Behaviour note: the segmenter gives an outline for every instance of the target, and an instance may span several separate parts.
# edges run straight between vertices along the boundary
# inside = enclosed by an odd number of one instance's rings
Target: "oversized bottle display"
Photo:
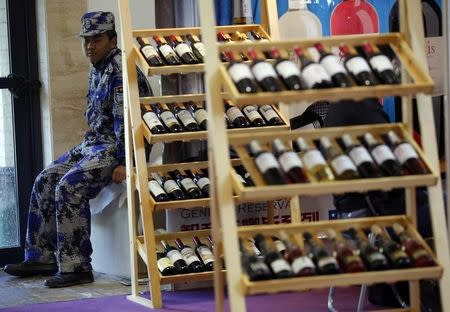
[[[359,176],[357,168],[351,159],[345,154],[339,151],[337,147],[332,145],[331,140],[327,137],[320,137],[320,145],[325,156],[330,166],[333,170],[335,177],[340,180],[353,179],[358,178]]]
[[[281,139],[275,139],[273,143],[274,154],[275,154],[282,169],[291,183],[304,183],[309,181],[309,180],[303,168],[303,164],[296,152],[289,150]]]
[[[295,39],[312,38],[321,37],[323,34],[322,29],[322,25],[318,17],[309,11],[307,6],[308,0],[288,0],[288,11],[280,17],[279,21],[280,39]]]
[[[373,158],[379,167],[382,171],[384,175],[389,176],[399,176],[403,175],[401,166],[398,163],[394,155],[387,145],[376,140],[371,133],[365,133],[363,137],[363,142],[367,147]]]
[[[257,88],[254,76],[248,65],[236,60],[234,54],[230,50],[225,53],[230,62],[228,69],[228,73],[235,84],[237,88],[240,93],[253,93],[257,92]]]
[[[363,43],[363,50],[368,61],[373,71],[380,81],[385,84],[399,84],[400,80],[395,73],[394,66],[386,55],[382,54],[379,49],[375,46],[369,43]]]
[[[348,134],[344,134],[342,137],[342,141],[346,149],[345,151],[351,158],[357,167],[359,173],[361,177],[368,178],[375,178],[383,176],[380,171],[374,162],[371,156],[365,147],[360,144],[354,142],[352,137]]]
[[[157,50],[149,43],[144,42],[143,38],[141,37],[137,37],[136,39],[137,41],[140,45],[140,50],[147,62],[150,66],[163,66],[164,62],[161,58]]]
[[[270,268],[274,277],[277,278],[284,278],[291,277],[293,274],[291,267],[289,264],[274,247],[273,241],[265,238],[262,234],[257,234],[255,237],[255,242],[256,246],[261,252],[264,257],[264,261]]]
[[[157,115],[151,108],[143,105],[141,105],[142,117],[145,122],[149,128],[152,134],[160,134],[165,133],[167,132]]]
[[[254,62],[251,66],[251,70],[256,79],[256,80],[263,90],[269,92],[273,92],[280,91],[281,87],[278,78],[278,76],[272,64],[265,60],[259,59],[255,50],[249,48],[248,53],[249,58]]]
[[[379,33],[379,18],[377,13],[372,4],[365,0],[342,0],[334,9],[331,15],[331,35],[363,34],[368,33]]]
[[[178,238],[175,239],[176,246],[177,244],[178,249],[182,255],[191,272],[200,272],[204,271],[204,268],[202,263],[199,258],[191,247],[186,245]]]
[[[327,52],[321,43],[317,43],[314,45],[320,55],[319,63],[327,72],[331,78],[333,82],[335,87],[351,87],[351,82],[349,81],[347,72],[345,68],[341,63],[338,57],[334,54],[330,52]]]
[[[275,157],[272,153],[268,151],[263,149],[258,141],[252,140],[248,146],[250,151],[254,157],[255,163],[258,169],[263,177],[265,182],[269,185],[273,185],[286,184],[287,182],[281,170],[280,166]]]
[[[271,51],[272,58],[276,59],[276,63],[275,63],[274,67],[276,71],[281,78],[288,90],[301,90],[302,86],[300,78],[300,71],[298,67],[294,62],[289,59],[283,58],[280,53],[279,49],[274,47]]]
[[[313,180],[320,181],[334,181],[334,176],[332,172],[325,159],[320,152],[320,151],[315,148],[311,148],[306,141],[302,138],[298,138],[294,141],[300,153],[301,158],[309,175],[311,176]]]

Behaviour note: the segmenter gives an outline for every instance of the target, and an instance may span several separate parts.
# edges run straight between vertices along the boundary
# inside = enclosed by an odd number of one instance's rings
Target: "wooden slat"
[[[176,275],[168,276],[160,276],[161,285],[162,284],[182,283],[189,282],[193,282],[204,281],[213,280],[214,278],[214,272],[210,271],[212,272],[207,272],[193,273]],[[223,274],[227,271],[223,270],[222,269],[221,274]]]

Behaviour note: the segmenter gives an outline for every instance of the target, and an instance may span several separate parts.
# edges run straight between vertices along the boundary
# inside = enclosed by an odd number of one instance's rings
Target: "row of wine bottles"
[[[319,274],[331,274],[359,272],[434,266],[436,264],[429,252],[419,241],[407,234],[403,226],[397,222],[390,227],[384,228],[375,224],[371,228],[358,231],[353,227],[338,233],[332,229],[317,232],[315,236],[306,231],[302,233],[302,239],[299,234],[288,234],[281,230],[278,236],[268,237],[258,233],[254,238],[246,239],[240,239],[240,248],[243,268],[251,281],[275,278],[286,278],[296,276],[309,276]]]
[[[370,132],[366,133],[356,141],[349,134],[345,134],[335,141],[339,144],[333,144],[330,138],[324,136],[315,142],[319,148],[309,145],[304,138],[299,137],[294,142],[295,152],[288,148],[281,139],[275,139],[272,144],[273,153],[264,147],[256,140],[252,140],[248,146],[248,150],[254,157],[255,164],[267,184],[272,185],[291,183],[298,183],[352,179],[359,178],[376,178],[386,176],[399,176],[404,175],[427,174],[428,169],[414,148],[409,142],[400,139],[396,132],[391,130],[387,134],[381,135],[381,140],[376,139]]]
[[[368,43],[362,44],[362,53],[352,52],[348,46],[342,44],[339,48],[343,59],[342,63],[338,56],[326,50],[321,43],[316,43],[315,47],[321,56],[317,62],[307,55],[301,47],[295,47],[294,52],[300,61],[300,66],[290,59],[282,57],[279,48],[271,48],[271,57],[277,60],[274,64],[259,57],[255,49],[249,49],[247,54],[253,62],[248,64],[236,59],[233,52],[227,50],[225,54],[232,60],[228,67],[228,72],[240,93],[254,93],[259,91],[276,92],[284,90],[320,89],[324,88],[360,86],[374,86],[380,84],[397,84],[401,82],[395,72],[393,65],[387,56],[381,53],[377,46]]]
[[[205,55],[205,47],[197,35],[187,34],[184,39],[182,36],[176,35],[162,36],[154,35],[152,39],[156,42],[156,47],[149,43],[145,42],[141,36],[136,38],[140,46],[140,51],[150,66],[178,65],[185,64],[194,64],[203,63]],[[245,42],[251,41],[246,33],[237,31],[233,32],[235,33],[230,34],[223,32],[219,32],[217,35],[219,41],[228,42],[240,41]],[[255,31],[251,33],[251,37],[255,40],[267,40],[264,35],[259,32]],[[222,61],[228,62],[226,54],[222,53],[221,56]],[[242,55],[242,60],[248,60],[244,53]]]
[[[203,105],[190,101],[183,103],[158,103],[145,106],[141,104],[142,117],[145,122],[153,134],[160,134],[170,132],[198,131],[207,129],[207,112]],[[242,110],[235,106],[230,101],[224,100],[225,114],[225,119],[227,124],[227,128],[241,128],[284,125],[284,123],[280,117],[271,105],[255,106],[257,105],[246,105]]]

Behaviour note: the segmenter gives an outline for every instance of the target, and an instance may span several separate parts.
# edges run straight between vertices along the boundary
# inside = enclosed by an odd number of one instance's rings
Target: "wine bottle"
[[[287,247],[284,242],[283,240],[282,240],[278,237],[274,235],[272,235],[271,238],[273,242],[275,249],[278,253],[285,258],[288,251]]]
[[[287,89],[292,90],[301,90],[302,86],[300,78],[300,71],[297,65],[292,61],[288,59],[282,58],[279,49],[274,47],[271,51],[272,58],[276,59],[276,62],[274,66],[278,75],[282,80],[287,88]]]
[[[137,37],[136,39],[137,41],[140,45],[140,50],[145,59],[150,66],[163,66],[164,62],[161,58],[158,52],[151,44],[144,42],[143,38],[141,37]]]
[[[197,185],[200,189],[203,195],[203,197],[209,197],[210,195],[209,188],[210,190],[210,185],[211,183],[209,178],[203,174],[200,170],[196,169],[192,169],[189,171],[193,180]]]
[[[241,261],[245,271],[251,281],[266,280],[272,278],[272,274],[269,268],[265,262],[263,258],[258,257],[257,255],[253,253],[252,249],[247,245],[245,245],[243,241],[239,238],[239,245],[241,253]]]
[[[209,244],[209,248],[212,252],[214,255],[217,251],[218,252],[213,241],[211,236],[209,235],[208,234],[207,239]],[[220,255],[221,261],[221,267],[224,268],[225,268],[225,262],[223,254]]]
[[[248,43],[252,43],[252,42],[245,33],[239,31],[235,31],[232,36],[233,40],[236,41],[244,42]],[[265,57],[264,53],[260,51],[256,50],[257,58],[260,59],[264,59]]]
[[[294,243],[284,231],[280,231],[280,236],[287,247],[287,253],[284,255],[289,264],[291,265],[294,276],[310,276],[316,274],[316,269],[314,264],[310,257],[296,244]]]
[[[338,57],[334,54],[326,51],[321,43],[317,43],[314,45],[320,55],[319,64],[324,68],[331,78],[331,79],[336,87],[350,87],[351,83],[348,78],[346,69],[341,63]]]
[[[172,48],[163,37],[155,35],[153,37],[154,40],[157,44],[158,49],[163,57],[167,64],[172,65],[181,65],[181,61],[175,52]]]
[[[217,35],[218,40],[221,42],[228,43],[226,44],[234,43],[234,42],[229,34],[223,32],[219,32]],[[239,56],[242,61],[247,61],[248,59],[248,57],[246,53],[244,52],[240,52]],[[230,62],[234,59],[234,55],[232,58],[226,51],[227,58],[228,58]]]
[[[161,252],[157,252],[157,266],[161,274],[161,275],[165,276],[169,275],[173,275],[177,273],[177,270],[165,253]]]
[[[192,239],[195,245],[195,250],[196,254],[201,261],[206,271],[212,271],[214,268],[214,256],[212,252],[206,244],[202,243],[198,237],[194,236]]]
[[[172,112],[178,119],[186,130],[191,132],[194,131],[200,131],[200,128],[196,121],[189,111],[184,108],[182,108],[179,104],[175,103],[169,103],[167,105]]]
[[[252,65],[250,67],[252,72],[256,79],[256,80],[263,90],[269,92],[273,92],[282,91],[279,83],[277,74],[272,64],[264,60],[258,59],[255,49],[249,49],[248,54],[249,58],[253,61]]]
[[[334,86],[329,75],[326,71],[321,65],[310,59],[306,56],[301,48],[295,46],[294,52],[300,60],[301,68],[301,77],[308,89],[330,88]]]
[[[305,245],[305,250],[308,250],[311,254],[316,264],[317,270],[319,274],[335,274],[340,273],[340,268],[338,263],[336,259],[322,246],[320,246],[314,242],[313,238],[310,232],[303,232],[304,243]]]
[[[400,140],[396,133],[391,130],[388,133],[386,137],[388,145],[390,146],[400,164],[408,174],[427,174],[428,171],[425,165],[413,147],[409,142]]]
[[[379,18],[376,9],[367,0],[344,0],[335,7],[332,13],[330,22],[331,26],[331,35],[363,34],[364,33],[379,33]]]
[[[334,176],[332,172],[322,154],[318,150],[314,148],[310,148],[307,143],[303,138],[298,138],[294,141],[300,153],[300,156],[307,170],[307,172],[314,180],[319,181],[334,181]]]
[[[252,126],[257,127],[261,127],[266,125],[266,124],[261,115],[258,111],[258,109],[256,105],[248,105],[244,107],[243,107],[242,111],[247,118],[250,122]]]
[[[359,177],[359,175],[356,166],[348,156],[337,150],[337,148],[332,145],[330,139],[327,137],[320,137],[320,144],[324,154],[334,173],[335,177],[339,180],[354,179]]]
[[[241,165],[234,167],[234,168],[238,174],[238,175],[242,177],[244,185],[249,186],[254,186],[255,184],[250,175],[245,169],[242,165]]]
[[[435,262],[431,256],[421,243],[415,239],[409,236],[405,231],[404,227],[398,223],[394,223],[392,227],[395,233],[399,239],[401,244],[404,246],[406,252],[411,259],[413,263],[414,267],[423,267],[434,266]]]
[[[395,73],[393,65],[387,56],[381,53],[377,47],[372,45],[369,43],[363,43],[363,50],[368,61],[373,71],[380,81],[385,84],[399,84],[400,80]]]
[[[185,199],[185,196],[183,192],[177,183],[170,176],[160,172],[157,173],[153,173],[154,178],[155,178],[162,187],[167,194],[168,194],[171,199],[176,200],[181,200]]]
[[[373,75],[368,63],[364,58],[359,55],[351,53],[349,48],[345,45],[341,45],[339,48],[344,58],[344,63],[345,67],[357,84],[361,86],[370,86],[377,85],[377,81]]]
[[[206,50],[204,45],[199,39],[196,35],[187,34],[186,37],[191,44],[191,47],[193,52],[196,57],[200,62],[204,62],[205,54],[206,54]]]
[[[159,119],[156,113],[150,108],[146,106],[142,105],[141,104],[142,117],[145,122],[149,128],[152,134],[159,134],[166,133],[166,129],[165,128]]]
[[[273,108],[271,105],[266,104],[266,105],[259,106],[258,109],[261,114],[269,125],[275,126],[278,125],[283,125],[284,123],[277,113]]]
[[[171,176],[177,183],[183,191],[185,195],[186,194],[191,198],[197,199],[196,198],[201,198],[201,192],[200,190],[192,179],[183,174],[177,169],[169,172]]]
[[[286,147],[284,143],[281,139],[275,139],[273,142],[274,153],[277,158],[280,165],[283,171],[291,183],[304,183],[309,181],[309,180],[303,168],[303,164],[301,160],[297,154]]]
[[[252,8],[251,4],[251,0],[234,0],[233,3],[233,24],[253,24]]]
[[[287,184],[287,182],[284,176],[276,159],[273,154],[262,148],[258,141],[252,140],[249,145],[249,149],[254,156],[256,165],[263,177],[265,182],[269,185]]]
[[[207,112],[203,107],[199,107],[196,103],[195,103],[191,101],[183,103],[187,110],[189,110],[193,116],[195,120],[202,130],[207,130]]]
[[[254,40],[262,42],[269,42],[269,41],[261,32],[257,31],[252,31],[251,34]],[[265,54],[266,59],[270,59],[272,57],[270,51],[266,50],[267,51],[263,51],[264,56]],[[290,55],[284,50],[280,51],[284,58],[286,58]]]
[[[373,160],[366,148],[360,144],[355,144],[352,137],[348,134],[344,134],[342,137],[342,141],[345,148],[345,152],[348,154],[355,164],[361,177],[366,178],[376,178],[382,176],[381,172],[376,165]]]
[[[363,137],[363,142],[367,147],[373,158],[379,167],[382,171],[384,175],[389,176],[402,176],[402,170],[400,166],[396,160],[395,156],[389,148],[389,147],[384,144],[379,142],[375,139],[371,133],[365,133]]]
[[[181,60],[186,64],[197,64],[200,62],[199,61],[195,56],[191,48],[185,43],[184,42],[180,36],[173,35],[169,35],[171,36],[166,37],[168,42],[170,43]]]
[[[233,126],[237,128],[243,128],[251,126],[245,117],[242,113],[240,109],[235,106],[228,100],[224,100],[224,106],[226,115],[229,119]]]
[[[157,104],[153,104],[153,110],[156,111],[159,117],[164,124],[170,131],[171,132],[182,132],[183,130],[182,126],[180,124],[177,119],[171,111],[170,111],[165,103],[155,103]]]
[[[161,240],[161,243],[164,248],[164,251],[171,262],[176,269],[177,273],[189,273],[189,268],[186,263],[181,253],[174,247],[168,244],[165,240]]]
[[[338,263],[345,273],[351,273],[367,271],[363,261],[359,255],[359,251],[355,243],[351,241],[342,241],[336,239],[336,232],[332,229],[326,229],[326,236],[328,240],[334,240]]]
[[[186,245],[178,238],[176,238],[175,241],[179,251],[183,257],[188,267],[191,272],[200,272],[204,271],[204,267],[201,262],[199,258],[191,247]]]
[[[161,187],[157,181],[152,179],[148,182],[148,186],[150,193],[155,200],[155,201],[160,202],[169,200],[169,197],[162,187]]]
[[[241,62],[235,60],[234,55],[231,51],[227,51],[226,54],[230,62],[228,69],[228,73],[235,84],[237,88],[240,93],[253,93],[257,92],[257,88],[256,84],[255,79],[249,67]]]
[[[257,234],[255,237],[255,242],[256,246],[261,252],[264,256],[264,260],[267,265],[271,269],[272,273],[275,278],[287,278],[293,275],[292,269],[287,261],[283,258],[281,254],[274,249],[273,242],[270,240],[266,240],[262,234]]]
[[[406,254],[401,245],[400,245],[386,236],[383,231],[378,225],[375,224],[371,226],[371,232],[375,237],[375,244],[388,258],[393,268],[399,269],[411,267],[411,261],[408,255]]]

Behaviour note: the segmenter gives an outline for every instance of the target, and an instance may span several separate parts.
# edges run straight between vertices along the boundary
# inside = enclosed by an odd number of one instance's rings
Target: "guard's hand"
[[[112,177],[112,181],[116,183],[120,183],[124,180],[126,179],[126,170],[125,166],[121,165],[119,165],[113,170]]]

